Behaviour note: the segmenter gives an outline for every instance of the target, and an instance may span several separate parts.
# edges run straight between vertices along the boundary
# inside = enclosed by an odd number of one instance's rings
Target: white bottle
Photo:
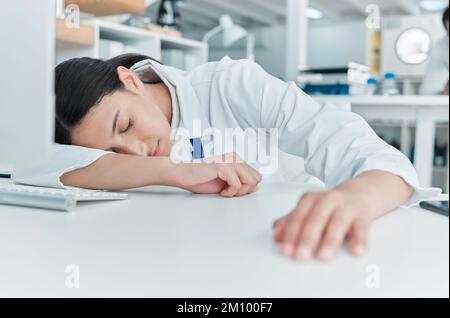
[[[385,96],[391,96],[400,95],[400,92],[396,82],[395,77],[396,77],[394,73],[386,73],[384,77],[384,78],[381,89],[381,94]]]

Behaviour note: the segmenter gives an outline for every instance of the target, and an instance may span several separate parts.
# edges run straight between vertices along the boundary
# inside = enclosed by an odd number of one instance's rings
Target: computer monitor
[[[0,81],[0,172],[12,169],[19,165],[27,165],[45,157],[52,149],[54,137],[54,83],[55,27],[55,1],[19,0],[21,1],[6,1],[1,5],[0,36],[2,46],[0,53],[1,72]]]

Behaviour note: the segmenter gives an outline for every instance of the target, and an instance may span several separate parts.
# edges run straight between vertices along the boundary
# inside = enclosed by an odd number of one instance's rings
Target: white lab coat
[[[449,36],[446,36],[440,40],[433,49],[429,62],[427,69],[427,72],[420,90],[420,95],[441,95],[443,91],[445,86],[449,80]]]
[[[213,62],[202,65],[189,72],[184,72],[174,68],[147,61],[155,71],[172,84],[176,90],[180,120],[179,125],[198,137],[204,141],[211,137],[195,135],[195,121],[201,121],[202,129],[213,128],[223,132],[226,128],[278,128],[278,146],[282,151],[305,159],[305,171],[323,181],[327,188],[331,188],[366,171],[373,170],[387,171],[400,176],[415,189],[415,194],[404,206],[414,205],[423,200],[438,195],[440,190],[420,187],[414,167],[403,154],[379,138],[365,121],[358,115],[329,105],[320,106],[293,83],[287,83],[268,74],[258,65],[247,60],[234,61],[227,57],[218,62]],[[34,167],[16,169],[12,177],[15,182],[36,185],[56,187],[65,187],[58,178],[65,173],[90,164],[108,152],[74,146],[59,146],[49,160]],[[213,151],[205,156],[219,154]]]

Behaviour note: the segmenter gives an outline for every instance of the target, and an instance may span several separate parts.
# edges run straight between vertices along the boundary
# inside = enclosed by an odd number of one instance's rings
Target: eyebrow
[[[120,110],[118,110],[114,118],[113,122],[112,131],[112,135],[114,135],[116,130],[118,118],[120,113]]]

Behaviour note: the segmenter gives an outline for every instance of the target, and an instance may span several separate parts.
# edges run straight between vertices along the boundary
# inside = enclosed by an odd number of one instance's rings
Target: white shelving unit
[[[95,33],[95,43],[90,46],[85,46],[57,41],[56,64],[70,58],[85,56],[96,58],[108,58],[123,53],[140,53],[148,55],[163,62],[164,64],[181,68],[185,70],[189,70],[208,61],[208,48],[207,44],[189,39],[172,37],[161,33],[152,32],[147,30],[110,22],[99,19],[85,20],[82,24],[92,27]],[[110,41],[117,44],[116,48],[122,47],[120,52],[116,50],[113,54],[108,54],[101,45],[101,41]],[[177,62],[170,58],[175,56],[177,57]]]
[[[390,131],[398,130],[399,135],[400,149],[409,157],[414,144],[414,163],[423,186],[438,186],[448,193],[449,189],[449,176],[448,155],[449,99],[445,96],[316,96],[315,99],[320,102],[338,103],[343,101],[351,103],[352,111],[362,116],[373,126],[376,131],[391,135]],[[446,167],[434,167],[434,147],[436,138],[447,145],[447,162]]]

